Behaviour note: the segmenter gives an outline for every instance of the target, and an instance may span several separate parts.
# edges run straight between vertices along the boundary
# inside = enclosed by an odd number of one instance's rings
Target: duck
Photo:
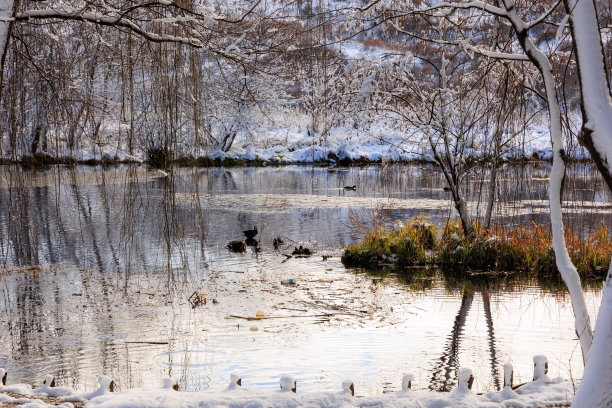
[[[247,240],[251,240],[254,239],[255,236],[257,236],[258,232],[256,225],[253,229],[243,231],[245,236],[246,236]]]
[[[281,245],[284,245],[284,242],[280,236],[277,236],[273,241],[273,246],[276,251]]]
[[[252,247],[257,247],[259,246],[259,242],[257,240],[248,238],[245,241],[246,245]]]
[[[344,189],[348,191],[356,191],[356,185],[352,185],[354,186],[345,186]]]
[[[246,243],[243,241],[238,240],[234,240],[229,242],[226,246],[226,248],[232,252],[236,252],[241,253],[246,251]]]

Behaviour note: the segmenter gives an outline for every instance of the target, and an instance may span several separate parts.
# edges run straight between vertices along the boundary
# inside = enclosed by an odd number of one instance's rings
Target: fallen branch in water
[[[323,314],[304,315],[300,315],[278,316],[256,317],[248,317],[236,315],[229,315],[228,318],[235,318],[247,320],[258,320],[275,319],[292,318],[296,318],[319,317],[332,317],[335,315],[346,314],[348,313],[321,313]]]

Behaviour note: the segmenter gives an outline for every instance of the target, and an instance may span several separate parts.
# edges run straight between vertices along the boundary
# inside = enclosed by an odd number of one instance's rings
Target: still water
[[[219,389],[229,383],[229,373],[241,374],[244,385],[276,388],[280,374],[295,375],[299,391],[338,389],[343,379],[353,379],[358,396],[399,390],[402,373],[414,373],[414,388],[442,390],[454,387],[457,367],[472,367],[478,391],[498,389],[502,364],[510,360],[515,365],[515,382],[530,380],[533,354],[547,354],[552,377],[580,378],[582,363],[568,297],[563,290],[514,280],[485,284],[446,279],[440,272],[423,270],[366,272],[342,267],[340,250],[360,237],[348,219],[367,216],[375,207],[391,221],[422,214],[439,223],[455,215],[441,175],[428,166],[341,168],[308,167],[176,169],[168,176],[140,167],[51,169],[31,171],[6,166],[0,169],[0,366],[9,370],[9,382],[41,383],[45,374],[55,374],[57,383],[90,390],[101,373],[112,377],[120,389],[160,386],[162,376],[172,375],[184,390]],[[496,222],[508,224],[547,220],[546,195],[548,165],[506,168],[497,192]],[[579,166],[570,173],[566,190],[566,216],[571,227],[587,230],[612,214],[609,194],[590,166]],[[260,231],[261,252],[250,248],[243,254],[230,253],[224,245],[255,225]],[[477,198],[486,195],[487,179],[475,177],[465,187],[472,213],[483,215],[486,205]],[[593,315],[601,298],[596,284],[587,292],[587,303]],[[187,299],[195,291],[207,291],[207,304],[192,308]],[[298,244],[316,250],[311,258],[288,257]],[[287,244],[274,251],[271,240],[279,235]],[[246,320],[260,311],[265,313],[265,320]],[[281,279],[294,278],[298,285],[281,285]],[[345,191],[345,185],[357,185],[357,191]]]

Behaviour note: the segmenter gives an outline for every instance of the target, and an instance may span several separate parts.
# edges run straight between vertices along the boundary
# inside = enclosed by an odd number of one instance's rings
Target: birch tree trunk
[[[12,18],[14,15],[16,5],[13,0],[0,0],[0,100],[2,94],[4,82],[4,68],[10,35],[13,23]]]
[[[570,17],[570,26],[575,47],[581,89],[583,124],[581,138],[598,167],[608,186],[612,191],[612,102],[610,98],[610,85],[607,76],[603,49],[594,0],[564,0],[564,5]],[[572,407],[587,408],[612,407],[612,264],[603,289],[603,295],[595,328],[595,334],[591,351],[585,367],[583,379]]]
[[[584,294],[576,267],[572,263],[565,243],[564,230],[561,207],[561,192],[565,170],[565,154],[562,136],[561,115],[553,69],[549,59],[542,51],[538,49],[530,38],[525,24],[519,17],[513,0],[504,0],[504,4],[508,18],[514,27],[520,44],[529,59],[541,73],[544,84],[548,107],[550,125],[550,134],[553,153],[553,163],[550,176],[549,189],[549,197],[550,215],[553,240],[553,249],[555,254],[556,264],[562,278],[568,289],[575,318],[575,329],[580,341],[583,359],[586,364],[593,339],[593,334]]]

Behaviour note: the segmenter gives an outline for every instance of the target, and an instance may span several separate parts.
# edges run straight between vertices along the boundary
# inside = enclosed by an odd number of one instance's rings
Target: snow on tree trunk
[[[569,292],[575,319],[575,329],[580,341],[583,359],[586,365],[593,339],[593,334],[584,294],[578,273],[570,258],[565,241],[561,205],[561,191],[565,170],[565,155],[562,135],[561,116],[553,70],[549,59],[542,51],[538,49],[529,37],[525,24],[518,15],[513,0],[504,0],[504,4],[508,17],[517,31],[518,40],[525,53],[541,73],[544,82],[548,106],[550,125],[550,134],[553,151],[553,165],[551,171],[549,186],[549,200],[554,252],[557,266]]]
[[[592,0],[564,0],[565,7],[570,17],[570,25],[575,46],[581,89],[583,121],[582,139],[611,190],[612,190],[612,118],[612,102],[610,98],[610,85],[607,77],[603,49],[595,5]],[[603,289],[603,296],[595,328],[595,334],[590,355],[586,364],[583,378],[575,400],[572,406],[582,408],[610,407],[612,403],[612,264]]]
[[[1,60],[0,67],[0,93],[2,90],[2,82],[3,77],[2,73],[4,68],[4,62],[6,58],[7,47],[10,36],[9,35],[11,25],[11,21],[13,14],[14,0],[0,0],[0,56]]]
[[[595,328],[595,335],[589,358],[586,364],[582,381],[572,407],[581,408],[593,408],[608,407],[612,406],[612,264],[603,289],[603,296],[599,310]]]
[[[565,174],[565,156],[561,130],[561,117],[551,64],[547,58],[538,50],[542,58],[542,73],[546,89],[550,117],[551,139],[553,151],[553,163],[550,176],[549,187],[549,197],[550,215],[553,240],[552,244],[558,269],[569,291],[573,310],[575,317],[575,329],[580,341],[583,359],[586,364],[592,342],[593,336],[590,320],[578,272],[571,260],[565,243],[564,228],[561,206],[562,196],[561,198],[562,185]]]
[[[565,0],[565,7],[570,15],[570,26],[575,47],[581,90],[583,121],[583,127],[580,137],[591,154],[610,189],[612,189],[612,105],[610,97],[610,88],[605,64],[603,48],[595,6],[592,0]]]
[[[13,11],[13,0],[0,0],[0,54],[3,54],[6,44],[8,40],[8,36],[10,21]]]

